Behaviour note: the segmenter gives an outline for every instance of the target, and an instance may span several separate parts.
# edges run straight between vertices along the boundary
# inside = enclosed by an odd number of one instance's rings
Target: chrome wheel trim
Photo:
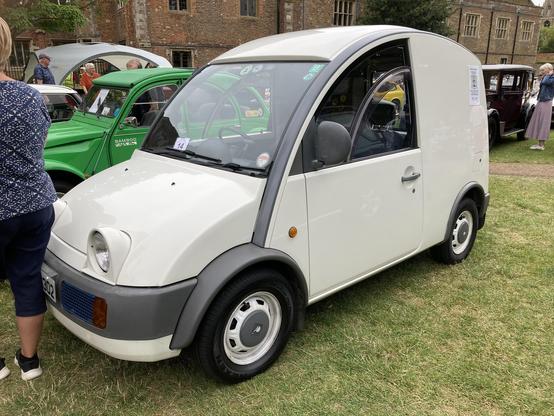
[[[468,246],[471,240],[473,231],[473,225],[474,221],[473,216],[470,211],[464,209],[459,215],[456,220],[452,233],[452,249],[454,254],[458,255],[464,252]]]
[[[230,315],[225,325],[223,336],[224,351],[228,359],[235,364],[240,365],[248,365],[254,363],[265,355],[273,345],[278,335],[282,321],[282,308],[277,298],[272,294],[265,291],[261,291],[249,295],[239,303]],[[241,339],[241,333],[248,318],[260,313],[266,316],[269,324],[265,335],[255,346],[248,346],[243,343]]]

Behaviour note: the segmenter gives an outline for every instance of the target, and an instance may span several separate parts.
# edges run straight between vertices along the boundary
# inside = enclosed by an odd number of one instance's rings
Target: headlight
[[[107,273],[109,269],[110,265],[110,255],[107,243],[103,236],[99,232],[95,232],[92,237],[91,240],[92,249],[97,263],[101,270]]]

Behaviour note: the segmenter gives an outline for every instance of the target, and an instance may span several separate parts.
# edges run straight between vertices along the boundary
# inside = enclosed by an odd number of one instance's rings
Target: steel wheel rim
[[[452,235],[452,249],[455,254],[458,255],[462,253],[466,250],[470,243],[473,231],[473,216],[470,211],[464,209],[459,215],[456,220],[453,230]]]
[[[249,295],[240,302],[230,315],[225,325],[223,336],[224,351],[228,359],[235,364],[240,365],[248,365],[254,363],[266,354],[273,345],[277,337],[281,327],[282,317],[282,308],[277,298],[271,293],[265,291],[261,291]],[[252,332],[251,336],[260,327],[255,325],[255,330],[249,331],[248,325],[253,321],[257,322],[256,316],[263,320],[267,319],[267,328],[261,328],[266,334],[254,345],[249,345],[243,342],[245,336],[250,335],[244,332]]]

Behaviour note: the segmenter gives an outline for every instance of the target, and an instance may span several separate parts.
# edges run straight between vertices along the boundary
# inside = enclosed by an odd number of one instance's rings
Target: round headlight
[[[110,256],[108,246],[104,238],[101,233],[95,232],[91,239],[92,247],[98,266],[105,272],[107,272],[110,266]]]

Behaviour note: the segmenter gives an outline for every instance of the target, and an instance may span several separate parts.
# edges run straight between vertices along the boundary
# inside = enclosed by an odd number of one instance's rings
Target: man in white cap
[[[42,52],[39,56],[39,63],[35,66],[34,73],[34,79],[37,84],[55,84],[54,76],[48,67],[51,59],[50,56]]]

